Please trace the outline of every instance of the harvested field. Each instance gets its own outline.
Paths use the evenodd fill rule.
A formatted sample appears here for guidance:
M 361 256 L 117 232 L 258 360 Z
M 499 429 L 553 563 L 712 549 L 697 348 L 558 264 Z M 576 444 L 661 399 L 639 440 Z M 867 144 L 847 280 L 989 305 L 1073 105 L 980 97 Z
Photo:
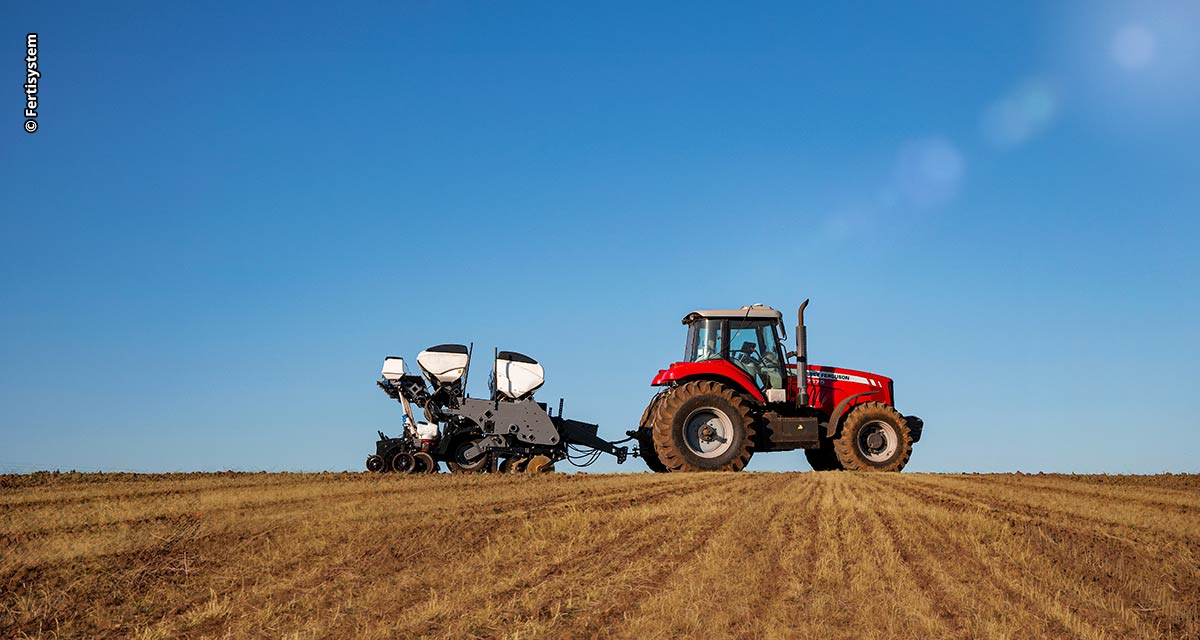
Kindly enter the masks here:
M 380 476 L 364 474 L 46 475 L 0 477 L 0 638 L 43 637 L 231 638 L 564 637 L 928 638 L 961 637 L 1200 638 L 1200 477 L 860 474 L 834 472 L 791 474 L 570 475 L 520 476 Z

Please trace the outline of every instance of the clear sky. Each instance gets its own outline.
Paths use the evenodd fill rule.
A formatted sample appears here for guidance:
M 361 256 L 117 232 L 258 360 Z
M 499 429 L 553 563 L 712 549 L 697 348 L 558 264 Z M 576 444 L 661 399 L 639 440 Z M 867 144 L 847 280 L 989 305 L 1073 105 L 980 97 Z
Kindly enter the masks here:
M 10 4 L 0 31 L 0 74 L 9 88 L 0 104 L 0 470 L 358 470 L 379 429 L 398 430 L 400 408 L 373 386 L 382 360 L 448 341 L 522 351 L 543 361 L 549 377 L 539 399 L 566 398 L 567 416 L 597 422 L 610 439 L 633 427 L 652 392 L 650 378 L 683 352 L 682 315 L 694 308 L 764 303 L 788 310 L 807 297 L 811 360 L 895 377 L 899 408 L 927 422 L 908 469 L 926 471 L 1196 472 L 1198 431 L 1200 140 L 1200 10 L 1194 2 L 831 3 L 823 9 L 799 4 L 499 3 L 149 3 Z M 39 33 L 39 131 L 22 131 L 25 32 Z M 755 456 L 751 470 L 808 469 L 799 452 Z M 475 375 L 470 389 L 481 396 L 487 376 Z

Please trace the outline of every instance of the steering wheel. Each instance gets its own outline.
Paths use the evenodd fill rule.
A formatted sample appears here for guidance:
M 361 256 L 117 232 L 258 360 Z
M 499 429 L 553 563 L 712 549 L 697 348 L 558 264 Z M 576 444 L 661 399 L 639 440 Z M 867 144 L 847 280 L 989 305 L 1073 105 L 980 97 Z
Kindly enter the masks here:
M 757 355 L 756 351 L 751 350 L 739 349 L 736 356 L 735 356 L 737 360 L 743 363 L 756 365 L 761 363 L 761 358 Z

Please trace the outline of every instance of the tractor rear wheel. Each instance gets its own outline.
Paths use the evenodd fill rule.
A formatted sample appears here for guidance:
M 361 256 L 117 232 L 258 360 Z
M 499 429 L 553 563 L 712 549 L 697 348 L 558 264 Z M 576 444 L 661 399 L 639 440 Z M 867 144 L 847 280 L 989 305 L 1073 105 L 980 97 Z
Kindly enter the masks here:
M 804 449 L 805 456 L 814 471 L 836 471 L 844 469 L 835 452 L 832 441 L 826 438 L 822 438 L 820 447 L 815 449 Z
M 653 420 L 655 416 L 657 405 L 664 394 L 660 394 L 654 396 L 648 404 L 640 421 L 636 437 L 639 454 L 651 471 L 661 473 L 669 471 L 659 457 L 655 448 L 653 437 Z
M 753 453 L 754 426 L 748 402 L 737 392 L 717 382 L 702 380 L 683 384 L 663 396 L 656 409 L 652 431 L 654 448 L 662 464 L 670 471 L 739 471 L 745 467 Z
M 911 456 L 913 440 L 907 422 L 893 407 L 877 402 L 868 402 L 858 406 L 847 416 L 840 432 L 833 442 L 837 458 L 845 469 L 863 471 L 901 471 Z

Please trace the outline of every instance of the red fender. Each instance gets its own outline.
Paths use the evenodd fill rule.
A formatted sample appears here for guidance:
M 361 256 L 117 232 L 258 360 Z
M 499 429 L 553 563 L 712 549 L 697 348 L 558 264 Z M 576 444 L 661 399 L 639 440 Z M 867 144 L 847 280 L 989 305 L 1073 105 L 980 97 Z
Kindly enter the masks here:
M 673 383 L 679 383 L 691 379 L 717 379 L 734 388 L 739 389 L 759 402 L 765 404 L 766 400 L 754 381 L 745 371 L 722 358 L 697 362 L 678 362 L 671 365 L 668 369 L 660 370 L 651 382 L 651 386 L 663 386 Z

